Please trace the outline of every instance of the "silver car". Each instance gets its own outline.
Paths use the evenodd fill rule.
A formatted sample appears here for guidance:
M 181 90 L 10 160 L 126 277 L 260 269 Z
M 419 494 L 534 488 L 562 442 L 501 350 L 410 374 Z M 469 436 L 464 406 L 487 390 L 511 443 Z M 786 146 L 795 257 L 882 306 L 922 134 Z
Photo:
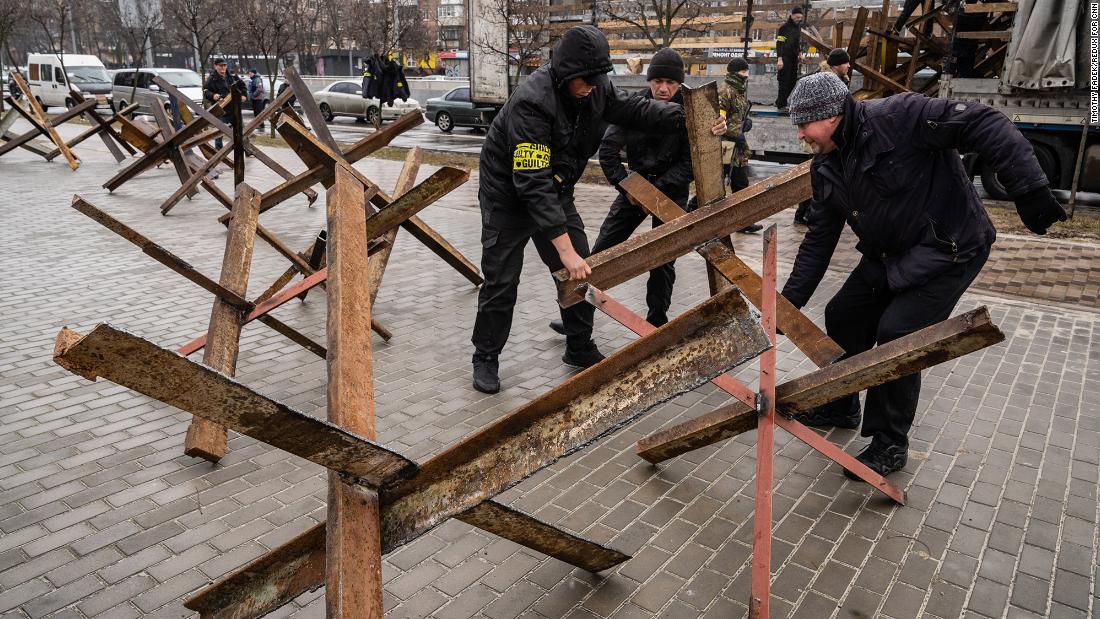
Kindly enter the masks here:
M 201 76 L 196 72 L 186 69 L 151 68 L 153 69 L 121 70 L 114 73 L 112 92 L 115 111 L 125 108 L 130 102 L 137 102 L 139 106 L 137 113 L 151 114 L 151 106 L 155 104 L 170 112 L 167 94 L 151 80 L 158 76 L 179 89 L 183 94 L 201 105 L 203 100 Z
M 377 98 L 363 98 L 361 82 L 349 80 L 342 80 L 331 84 L 313 94 L 326 121 L 331 122 L 336 116 L 349 116 L 376 126 L 385 120 L 392 120 L 408 112 L 420 110 L 418 101 L 410 97 L 407 101 L 396 100 L 392 106 L 381 104 Z

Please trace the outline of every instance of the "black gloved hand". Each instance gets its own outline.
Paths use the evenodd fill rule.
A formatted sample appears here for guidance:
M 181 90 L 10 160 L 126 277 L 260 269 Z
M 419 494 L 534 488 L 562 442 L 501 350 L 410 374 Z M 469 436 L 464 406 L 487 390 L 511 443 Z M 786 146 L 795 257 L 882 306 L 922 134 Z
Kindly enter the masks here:
M 1015 203 L 1017 211 L 1021 220 L 1029 230 L 1038 235 L 1044 235 L 1053 223 L 1067 220 L 1067 214 L 1052 193 L 1049 186 L 1037 189 L 1015 198 Z

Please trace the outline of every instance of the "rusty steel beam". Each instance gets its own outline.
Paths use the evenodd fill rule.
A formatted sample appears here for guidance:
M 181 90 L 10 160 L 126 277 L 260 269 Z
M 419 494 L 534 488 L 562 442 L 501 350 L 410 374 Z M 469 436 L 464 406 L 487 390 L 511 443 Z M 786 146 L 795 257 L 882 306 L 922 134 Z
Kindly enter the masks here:
M 344 472 L 374 486 L 414 475 L 416 464 L 394 452 L 324 421 L 298 411 L 265 396 L 222 374 L 144 339 L 101 323 L 84 336 L 66 328 L 59 333 L 55 344 L 54 361 L 69 371 L 91 380 L 101 377 L 185 411 L 209 420 L 331 469 Z
M 450 167 L 442 167 L 418 185 L 366 219 L 366 233 L 368 239 L 373 239 L 384 235 L 387 231 L 391 230 L 467 181 L 469 177 L 469 171 Z
M 336 164 L 344 161 L 343 154 L 328 147 L 314 136 L 309 130 L 289 116 L 284 116 L 278 123 L 277 130 L 294 152 L 311 168 L 318 165 L 325 166 L 330 173 L 320 182 L 327 189 L 335 182 L 335 168 Z M 372 194 L 378 192 L 375 184 L 355 169 L 349 165 L 346 170 L 367 188 L 374 188 Z
M 629 555 L 563 531 L 558 528 L 495 501 L 488 500 L 455 517 L 459 520 L 569 564 L 595 573 L 609 569 L 630 559 Z
M 276 309 L 300 294 L 324 283 L 327 278 L 327 269 L 321 269 L 297 283 L 284 289 L 277 294 L 257 304 L 243 319 L 244 325 Z M 203 348 L 206 344 L 206 336 L 204 335 L 193 340 L 176 351 L 180 355 L 186 356 Z
M 234 217 L 227 235 L 220 274 L 219 284 L 241 297 L 245 297 L 252 258 L 259 203 L 259 194 L 243 182 L 238 188 L 237 198 L 233 210 Z M 208 344 L 204 351 L 202 363 L 217 372 L 228 377 L 234 377 L 239 349 L 239 340 L 242 327 L 242 309 L 216 298 L 213 304 L 207 332 Z M 202 458 L 216 463 L 224 456 L 227 449 L 227 433 L 224 427 L 201 417 L 194 417 L 186 433 L 184 453 L 189 456 Z
M 190 177 L 192 173 L 191 167 L 184 157 L 184 149 L 181 147 L 176 147 L 169 150 L 168 155 L 168 159 L 176 172 L 178 178 L 181 183 L 185 183 Z M 162 134 L 166 139 L 170 139 L 175 133 L 175 129 L 172 122 L 168 117 L 162 106 L 154 104 L 151 108 L 155 121 L 161 128 Z M 190 197 L 195 194 L 197 190 L 192 189 Z M 233 208 L 231 203 L 229 208 Z
M 646 337 L 634 341 L 606 359 L 463 440 L 422 465 L 420 474 L 409 481 L 382 488 L 382 552 L 389 552 L 427 532 L 448 518 L 456 517 L 556 461 L 624 425 L 647 410 L 696 387 L 765 350 L 768 341 L 744 298 L 733 288 L 700 304 Z M 208 617 L 260 617 L 309 589 L 324 584 L 322 579 L 289 578 L 288 565 L 315 565 L 323 553 L 324 525 L 320 525 L 228 576 L 184 604 Z
M 779 329 L 820 368 L 842 357 L 844 351 L 798 309 L 780 295 L 777 300 L 777 317 Z M 736 256 L 731 248 L 721 241 L 711 241 L 696 247 L 696 251 L 713 267 L 746 295 L 750 302 L 759 307 L 761 302 L 762 279 Z M 685 211 L 646 180 L 643 176 L 634 173 L 620 183 L 620 188 L 628 195 L 632 202 L 653 216 L 666 223 L 687 215 Z
M 72 207 L 140 248 L 144 253 L 231 305 L 243 309 L 251 309 L 252 305 L 246 298 L 196 270 L 193 266 L 93 205 L 78 195 L 74 195 L 72 203 Z
M 981 307 L 781 384 L 777 389 L 777 406 L 782 413 L 795 416 L 814 407 L 950 360 L 1003 341 L 1004 335 L 992 322 L 985 307 Z M 756 413 L 738 401 L 725 407 L 641 439 L 636 446 L 638 455 L 654 464 L 682 454 L 732 437 L 756 428 Z
M 269 314 L 264 314 L 256 319 L 278 333 L 312 353 L 323 359 L 327 358 L 327 349 L 323 346 Z
M 334 151 L 340 152 L 339 146 L 331 134 L 310 89 L 305 84 L 294 67 L 286 67 L 284 71 L 284 79 L 296 96 L 302 110 L 310 124 L 313 131 L 320 140 L 324 144 Z
M 334 182 L 327 195 L 328 250 L 327 324 L 328 348 L 334 353 L 328 357 L 327 415 L 331 423 L 370 440 L 376 439 L 371 341 L 371 309 L 367 243 L 364 217 L 368 189 L 346 163 L 339 162 L 334 169 Z M 381 619 L 383 615 L 383 590 L 379 525 L 380 507 L 377 486 L 365 488 L 348 482 L 331 470 L 328 475 L 328 500 L 326 546 L 326 604 L 328 617 L 372 617 Z
M 375 255 L 369 263 L 370 286 L 369 293 L 372 306 L 376 300 L 382 280 L 399 230 L 395 227 L 382 237 L 389 243 L 383 251 Z M 414 147 L 407 155 L 401 171 L 395 185 L 392 198 L 398 198 L 405 194 L 413 187 L 420 168 L 422 157 L 422 150 L 418 147 Z
M 721 116 L 719 111 L 717 85 L 714 81 L 697 88 L 682 87 L 686 129 L 690 142 L 690 148 L 697 203 L 702 206 L 711 204 L 726 196 L 726 178 L 723 172 L 721 138 L 713 134 L 711 128 Z M 723 278 L 714 267 L 708 263 L 706 269 L 709 290 L 712 295 L 730 286 L 730 282 Z M 721 238 L 732 249 L 732 239 L 727 235 Z
M 366 136 L 347 149 L 342 155 L 349 163 L 353 163 L 388 145 L 391 141 L 406 131 L 424 122 L 423 114 L 416 112 L 409 112 L 381 129 Z M 265 193 L 261 202 L 261 213 L 262 213 L 317 183 L 332 172 L 328 167 L 319 164 L 311 167 L 306 171 L 296 175 Z
M 756 412 L 758 421 L 754 489 L 754 511 L 751 580 L 751 595 L 749 603 L 749 617 L 765 619 L 769 618 L 771 569 L 771 546 L 773 513 L 772 496 L 774 488 L 774 433 L 776 414 L 776 303 L 776 228 L 774 224 L 765 229 L 763 236 L 764 250 L 763 255 L 762 324 L 772 346 L 760 356 L 759 406 Z
M 585 259 L 592 270 L 587 281 L 598 288 L 606 290 L 686 254 L 696 246 L 725 235 L 777 213 L 810 197 L 809 161 L 773 176 L 708 206 L 704 206 L 686 215 L 635 236 L 622 243 Z M 560 304 L 567 307 L 584 300 L 575 290 L 575 282 L 569 281 L 567 271 L 563 269 L 554 273 L 558 288 Z

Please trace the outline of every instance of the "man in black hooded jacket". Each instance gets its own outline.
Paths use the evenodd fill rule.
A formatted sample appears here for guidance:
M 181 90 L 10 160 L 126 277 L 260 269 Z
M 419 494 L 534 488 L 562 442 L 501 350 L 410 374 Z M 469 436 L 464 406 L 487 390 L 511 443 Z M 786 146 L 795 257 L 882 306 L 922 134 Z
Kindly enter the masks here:
M 781 110 L 786 110 L 788 103 L 788 98 L 794 87 L 798 77 L 801 54 L 801 22 L 804 16 L 802 7 L 796 7 L 791 10 L 788 20 L 777 30 L 776 39 L 777 69 L 778 94 L 775 106 Z
M 491 125 L 480 156 L 479 202 L 482 214 L 482 269 L 485 280 L 479 292 L 478 309 L 472 336 L 475 389 L 490 394 L 499 390 L 498 359 L 509 335 L 526 243 L 533 239 L 540 256 L 551 272 L 566 267 L 572 279 L 583 280 L 591 271 L 584 259 L 589 255 L 589 245 L 572 194 L 589 158 L 596 152 L 608 123 L 671 133 L 683 131 L 684 116 L 682 106 L 627 96 L 613 87 L 606 74 L 612 70 L 608 43 L 603 33 L 590 25 L 567 30 L 554 50 L 551 62 L 526 78 L 508 100 Z M 562 362 L 579 367 L 589 367 L 603 359 L 592 339 L 593 307 L 583 303 L 560 310 L 568 345 Z
M 826 333 L 852 356 L 946 319 L 985 263 L 995 238 L 994 228 L 962 164 L 959 151 L 976 152 L 995 169 L 1015 201 L 1020 218 L 1031 231 L 1043 235 L 1051 224 L 1067 217 L 1053 195 L 1028 141 L 1004 114 L 981 104 L 934 99 L 912 93 L 856 103 L 845 85 L 833 72 L 820 72 L 801 79 L 791 96 L 790 118 L 815 154 L 811 168 L 814 208 L 810 211 L 809 226 L 782 294 L 799 309 L 808 302 L 825 273 L 846 222 L 856 234 L 862 259 L 825 309 Z M 882 476 L 901 469 L 907 461 L 908 434 L 915 416 L 920 389 L 920 372 L 868 389 L 862 420 L 862 434 L 873 440 L 857 458 Z M 810 411 L 799 418 L 805 425 L 856 428 L 861 420 L 858 393 Z

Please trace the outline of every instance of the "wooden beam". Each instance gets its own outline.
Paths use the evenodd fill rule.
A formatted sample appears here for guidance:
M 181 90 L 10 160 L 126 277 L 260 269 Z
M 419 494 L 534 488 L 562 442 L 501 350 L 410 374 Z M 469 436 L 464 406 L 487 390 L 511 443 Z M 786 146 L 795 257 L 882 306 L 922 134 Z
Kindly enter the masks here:
M 814 407 L 950 360 L 1003 341 L 1004 335 L 992 322 L 986 309 L 981 307 L 784 383 L 777 388 L 777 406 L 783 413 L 796 416 Z M 636 446 L 637 455 L 655 464 L 756 428 L 757 412 L 739 402 L 730 405 L 641 439 Z
M 310 90 L 298 74 L 294 67 L 287 67 L 284 71 L 284 79 L 296 96 L 303 113 L 310 124 L 313 131 L 322 142 L 335 152 L 340 152 L 339 146 L 333 137 Z
M 779 326 L 783 333 L 820 368 L 842 357 L 845 352 L 812 322 L 780 294 L 777 300 L 777 317 Z M 762 279 L 737 257 L 727 245 L 718 241 L 711 241 L 695 248 L 698 252 L 716 272 L 740 289 L 755 306 L 762 307 Z M 661 221 L 666 223 L 687 215 L 676 203 L 669 199 L 640 175 L 633 173 L 620 184 L 620 188 L 629 196 L 633 203 Z
M 811 196 L 808 161 L 744 189 L 709 206 L 702 207 L 684 216 L 637 235 L 620 244 L 589 257 L 586 261 L 592 269 L 587 281 L 598 288 L 606 290 L 692 251 L 695 246 L 725 235 L 790 207 Z M 558 284 L 559 302 L 565 307 L 583 300 L 576 290 L 576 282 L 569 281 L 568 273 L 563 269 L 553 274 Z
M 699 88 L 682 87 L 686 129 L 691 147 L 691 160 L 695 184 L 696 198 L 699 206 L 706 206 L 726 196 L 726 179 L 723 171 L 721 138 L 712 133 L 711 128 L 720 116 L 716 82 L 710 82 Z M 730 286 L 729 282 L 708 263 L 706 268 L 709 290 L 712 295 Z M 720 239 L 732 250 L 732 239 L 727 235 Z
M 252 257 L 259 203 L 259 194 L 246 184 L 240 184 L 233 209 L 234 216 L 227 235 L 219 282 L 223 287 L 245 298 Z M 241 309 L 215 298 L 212 309 L 207 334 L 207 345 L 204 351 L 203 364 L 228 377 L 234 376 L 239 349 L 239 339 L 243 323 Z M 227 447 L 227 435 L 225 427 L 203 418 L 197 417 L 192 420 L 186 435 L 184 453 L 189 456 L 203 458 L 216 463 L 225 454 Z
M 38 100 L 33 94 L 19 71 L 11 71 L 10 74 L 18 87 L 23 93 L 34 115 L 45 125 L 47 134 L 50 139 L 61 152 L 71 169 L 75 170 L 80 166 L 73 154 L 57 132 L 54 126 L 47 117 Z M 92 101 L 92 107 L 94 107 L 94 101 Z
M 327 413 L 332 424 L 371 440 L 375 438 L 375 427 L 367 240 L 363 215 L 366 205 L 366 188 L 346 163 L 341 162 L 334 170 L 334 182 L 327 196 L 328 242 L 328 313 L 326 329 L 329 347 Z M 346 482 L 335 472 L 329 471 L 326 550 L 326 604 L 328 617 L 367 617 L 381 619 L 383 615 L 382 550 L 379 531 L 380 509 L 377 487 L 363 488 Z
M 1014 12 L 1018 11 L 1018 2 L 985 2 L 977 4 L 966 4 L 962 5 L 963 13 L 982 13 L 1005 12 Z

